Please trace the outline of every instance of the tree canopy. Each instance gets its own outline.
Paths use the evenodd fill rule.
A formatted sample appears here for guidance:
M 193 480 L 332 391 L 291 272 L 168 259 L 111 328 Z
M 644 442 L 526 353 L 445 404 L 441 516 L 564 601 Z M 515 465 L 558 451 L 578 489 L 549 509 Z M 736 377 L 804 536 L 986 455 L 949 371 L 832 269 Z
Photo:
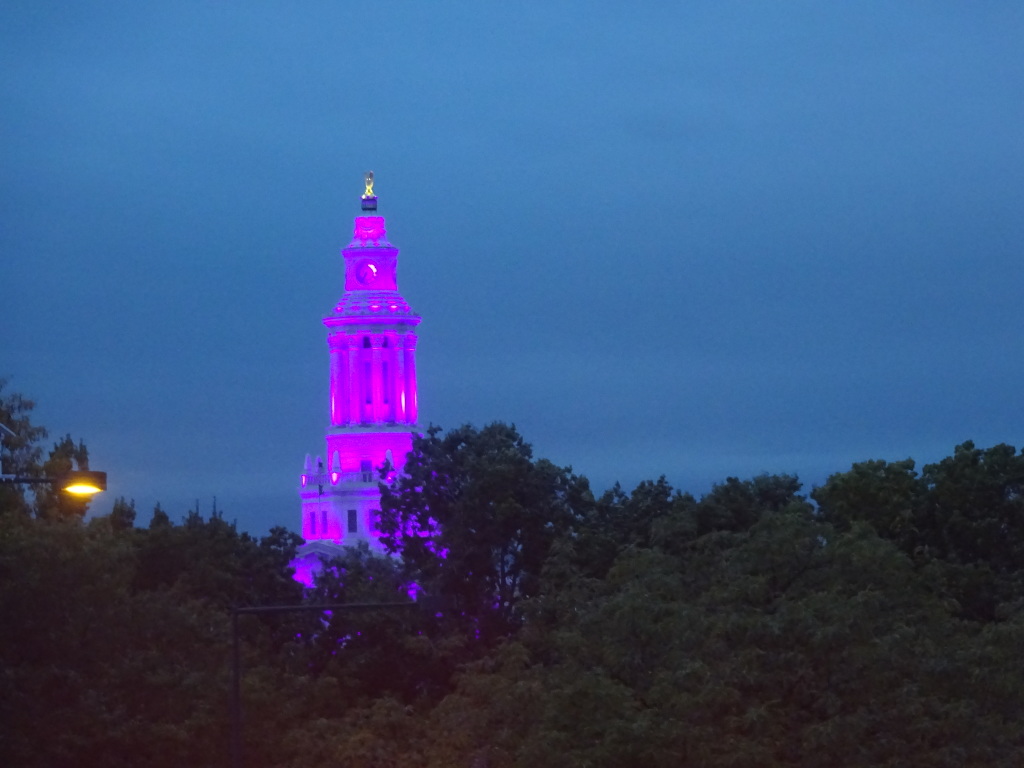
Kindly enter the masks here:
M 519 625 L 521 601 L 537 594 L 543 565 L 554 540 L 567 533 L 594 503 L 586 481 L 548 461 L 532 459 L 532 449 L 512 426 L 496 423 L 479 430 L 468 425 L 442 435 L 436 427 L 415 440 L 403 473 L 394 487 L 383 484 L 380 526 L 385 547 L 402 558 L 409 578 L 425 590 L 452 597 L 461 612 L 474 619 L 476 630 L 490 637 L 505 636 Z
M 868 461 L 836 474 L 807 497 L 794 476 L 729 477 L 699 498 L 675 489 L 663 478 L 593 496 L 586 479 L 539 458 L 511 425 L 429 431 L 415 440 L 406 475 L 384 491 L 381 527 L 393 558 L 354 547 L 327 564 L 315 588 L 307 591 L 291 578 L 290 563 L 300 538 L 282 528 L 256 539 L 215 513 L 155 511 L 139 521 L 132 501 L 120 498 L 106 517 L 64 514 L 29 494 L 5 493 L 0 505 L 0 765 L 227 766 L 232 606 L 403 601 L 416 592 L 449 599 L 446 607 L 423 610 L 240 615 L 244 765 L 301 768 L 356 765 L 483 768 L 567 766 L 1014 766 L 1024 751 L 1024 694 L 1020 491 L 1024 458 L 1008 445 L 981 450 L 969 443 L 918 473 L 914 461 Z M 42 431 L 26 420 L 31 402 L 8 394 L 0 402 L 0 418 L 21 437 L 4 443 L 3 466 L 43 472 Z M 58 442 L 55 460 L 87 461 L 83 446 L 70 440 Z
M 858 520 L 870 525 L 877 534 L 899 546 L 957 606 L 960 616 L 981 621 L 997 620 L 1019 612 L 1024 598 L 1024 454 L 1005 444 L 982 450 L 969 441 L 956 447 L 953 455 L 916 473 L 913 459 L 897 462 L 872 461 L 855 464 L 848 472 L 835 474 L 813 494 L 823 518 L 844 529 Z
M 31 414 L 35 407 L 35 402 L 18 393 L 5 393 L 8 379 L 0 378 L 0 469 L 4 475 L 34 479 L 58 477 L 74 469 L 88 470 L 88 451 L 82 440 L 76 444 L 70 433 L 55 444 L 44 460 L 42 442 L 49 435 L 46 429 L 32 423 Z M 88 497 L 73 497 L 45 484 L 30 485 L 6 482 L 0 485 L 0 510 L 44 518 L 71 517 L 84 517 L 88 507 Z

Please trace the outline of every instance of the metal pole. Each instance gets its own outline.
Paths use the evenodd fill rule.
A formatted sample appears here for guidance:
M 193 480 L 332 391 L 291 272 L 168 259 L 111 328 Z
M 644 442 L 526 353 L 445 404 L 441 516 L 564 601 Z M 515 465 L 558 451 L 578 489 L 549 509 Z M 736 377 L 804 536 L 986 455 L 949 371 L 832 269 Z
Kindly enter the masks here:
M 238 627 L 238 609 L 232 609 L 232 660 L 233 678 L 232 682 L 230 723 L 231 729 L 231 759 L 233 768 L 241 768 L 241 720 L 240 679 L 240 643 Z

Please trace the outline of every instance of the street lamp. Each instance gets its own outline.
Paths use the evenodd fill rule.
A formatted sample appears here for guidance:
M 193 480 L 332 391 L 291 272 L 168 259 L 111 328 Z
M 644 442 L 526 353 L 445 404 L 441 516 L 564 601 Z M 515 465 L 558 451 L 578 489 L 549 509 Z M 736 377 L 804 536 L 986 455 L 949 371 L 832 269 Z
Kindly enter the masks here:
M 78 470 L 67 473 L 60 478 L 59 486 L 62 491 L 79 496 L 92 496 L 107 489 L 107 480 L 106 473 L 99 471 Z
M 0 475 L 0 482 L 8 484 L 50 484 L 62 491 L 77 496 L 92 496 L 107 489 L 107 473 L 100 471 L 74 470 L 55 477 L 26 477 L 6 474 Z
M 74 470 L 55 477 L 23 477 L 15 475 L 0 474 L 0 482 L 10 484 L 52 484 L 62 491 L 77 496 L 91 496 L 107 490 L 107 476 L 104 471 Z M 11 428 L 0 422 L 0 432 L 15 438 L 19 437 Z

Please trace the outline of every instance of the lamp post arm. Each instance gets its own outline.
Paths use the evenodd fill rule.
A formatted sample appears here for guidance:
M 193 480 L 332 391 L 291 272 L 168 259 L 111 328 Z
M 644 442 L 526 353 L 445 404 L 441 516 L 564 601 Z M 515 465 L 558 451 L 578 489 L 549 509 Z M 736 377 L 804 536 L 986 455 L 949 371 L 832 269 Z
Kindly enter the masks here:
M 77 495 L 90 495 L 107 490 L 107 473 L 102 471 L 80 470 L 72 470 L 55 477 L 29 477 L 6 474 L 0 475 L 0 482 L 12 484 L 49 484 L 59 486 L 60 490 Z
M 255 614 L 301 612 L 319 612 L 335 610 L 368 610 L 372 609 L 405 607 L 406 608 L 419 607 L 418 603 L 410 601 L 400 602 L 364 603 L 345 603 L 323 604 L 263 606 L 249 606 L 232 608 L 232 614 Z
M 0 475 L 0 482 L 11 484 L 52 484 L 57 482 L 57 478 L 33 477 L 27 477 L 5 474 Z

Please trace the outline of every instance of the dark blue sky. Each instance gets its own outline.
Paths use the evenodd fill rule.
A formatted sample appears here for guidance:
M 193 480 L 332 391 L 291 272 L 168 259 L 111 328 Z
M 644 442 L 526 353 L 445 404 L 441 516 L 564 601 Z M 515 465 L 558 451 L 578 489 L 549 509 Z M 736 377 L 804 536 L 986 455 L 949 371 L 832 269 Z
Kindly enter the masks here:
M 342 293 L 340 248 L 349 240 L 364 170 L 373 169 L 391 241 L 400 247 L 401 291 L 423 318 L 418 358 L 423 424 L 514 422 L 538 453 L 588 476 L 596 490 L 659 476 L 697 494 L 728 475 L 795 472 L 810 485 L 867 458 L 938 460 L 961 441 L 1022 443 L 1024 190 L 1024 5 L 1009 2 L 715 3 L 6 3 L 0 10 L 0 249 L 3 279 L 1 373 L 38 402 L 38 422 L 87 440 L 95 467 L 109 471 L 111 494 L 136 499 L 144 522 L 157 499 L 175 517 L 212 499 L 245 529 L 298 524 L 296 482 L 305 453 L 323 451 L 328 363 L 321 319 Z

